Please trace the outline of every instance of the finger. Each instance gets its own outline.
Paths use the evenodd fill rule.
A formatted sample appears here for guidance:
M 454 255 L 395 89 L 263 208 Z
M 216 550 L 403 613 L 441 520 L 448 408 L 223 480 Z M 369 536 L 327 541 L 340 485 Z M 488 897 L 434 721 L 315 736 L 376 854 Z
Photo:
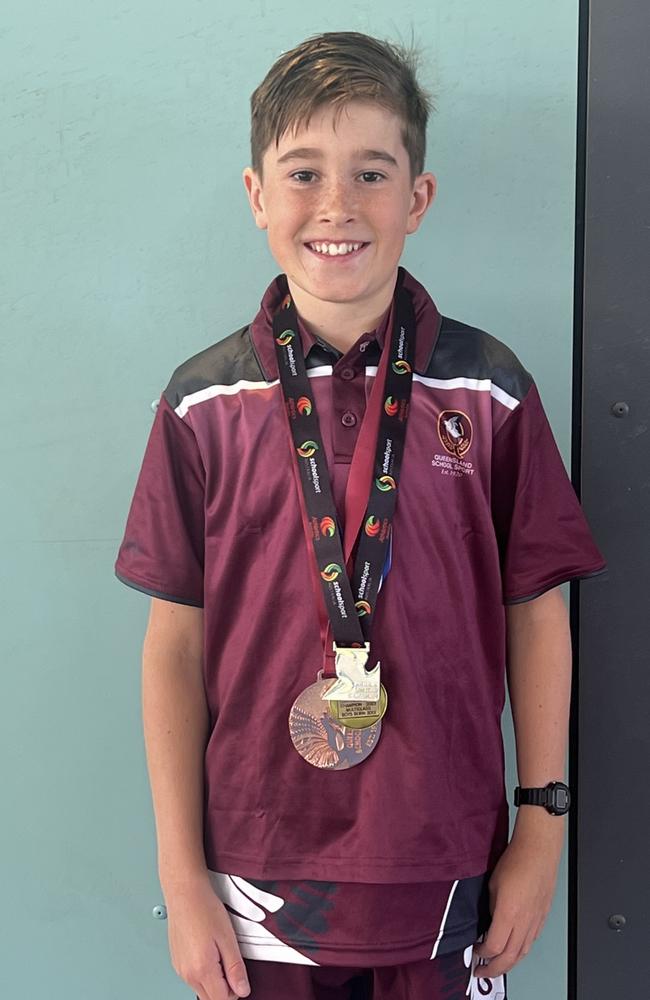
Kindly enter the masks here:
M 228 989 L 227 993 L 221 992 L 214 993 L 214 991 L 206 990 L 201 987 L 197 987 L 196 1000 L 212 1000 L 216 997 L 220 1000 L 229 1000 L 233 995 Z
M 541 920 L 532 922 L 522 944 L 520 952 L 515 961 L 515 965 L 529 954 L 536 941 L 539 936 L 544 925 L 544 917 Z
M 220 962 L 217 962 L 216 968 L 212 969 L 204 978 L 200 986 L 198 993 L 200 1000 L 236 1000 L 237 996 L 231 989 L 224 975 Z
M 527 935 L 522 945 L 521 951 L 519 956 L 518 961 L 527 956 L 533 946 L 536 936 L 532 928 Z
M 211 987 L 214 976 L 215 987 L 223 981 L 223 1000 L 231 1000 L 231 996 L 236 1000 L 241 997 L 247 997 L 251 994 L 246 967 L 243 961 L 232 923 L 228 920 L 225 926 L 220 928 L 218 943 L 214 940 L 216 961 L 210 966 L 210 982 L 204 977 L 204 984 Z M 222 993 L 217 993 L 214 998 L 210 995 L 208 1000 L 222 1000 Z
M 202 979 L 199 983 L 200 1000 L 237 1000 L 238 994 L 232 990 L 225 974 L 221 953 L 215 943 L 214 957 L 207 971 L 202 975 Z
M 249 997 L 251 991 L 243 962 L 239 961 L 230 966 L 226 971 L 228 985 L 232 992 L 233 999 Z
M 506 917 L 504 913 L 497 911 L 483 940 L 474 946 L 473 953 L 482 959 L 490 959 L 500 954 L 504 951 L 513 929 L 514 920 L 510 917 Z
M 535 932 L 535 940 L 541 935 L 547 920 L 550 911 L 548 908 L 543 914 L 539 920 L 536 927 Z
M 509 971 L 519 961 L 523 944 L 525 939 L 525 934 L 514 928 L 504 948 L 501 953 L 489 959 L 486 964 L 479 964 L 475 970 L 475 975 L 481 978 L 495 978 Z
M 225 977 L 230 988 L 234 993 L 236 997 L 248 997 L 250 994 L 250 987 L 248 979 L 246 967 L 242 958 L 235 940 L 234 945 L 229 942 L 222 945 L 221 963 Z

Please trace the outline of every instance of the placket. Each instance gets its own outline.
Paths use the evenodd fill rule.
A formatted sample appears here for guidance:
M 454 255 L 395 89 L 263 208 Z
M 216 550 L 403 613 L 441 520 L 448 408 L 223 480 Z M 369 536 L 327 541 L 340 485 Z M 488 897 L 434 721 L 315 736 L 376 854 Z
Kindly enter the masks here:
M 379 349 L 375 339 L 366 338 L 359 341 L 334 364 L 331 380 L 331 437 L 334 466 L 332 480 L 332 488 L 339 517 L 340 528 L 344 531 L 345 492 L 349 470 L 362 421 L 365 413 L 367 397 L 365 370 L 367 364 L 375 364 Z

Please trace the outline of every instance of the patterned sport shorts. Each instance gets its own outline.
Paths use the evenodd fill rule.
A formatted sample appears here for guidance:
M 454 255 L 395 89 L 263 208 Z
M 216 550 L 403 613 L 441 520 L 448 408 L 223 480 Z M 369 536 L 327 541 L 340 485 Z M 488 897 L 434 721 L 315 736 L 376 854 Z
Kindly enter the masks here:
M 297 965 L 244 959 L 251 988 L 250 1000 L 507 1000 L 506 975 L 493 979 L 484 979 L 471 975 L 478 961 L 470 947 L 441 955 L 435 959 L 393 966 L 379 966 L 372 968 Z

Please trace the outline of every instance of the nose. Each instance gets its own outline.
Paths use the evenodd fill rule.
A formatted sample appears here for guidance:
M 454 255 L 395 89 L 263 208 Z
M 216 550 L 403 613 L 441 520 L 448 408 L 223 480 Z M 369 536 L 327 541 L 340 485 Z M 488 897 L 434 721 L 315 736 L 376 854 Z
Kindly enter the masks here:
M 352 221 L 356 218 L 356 204 L 355 193 L 344 179 L 335 179 L 324 187 L 319 212 L 319 221 L 339 225 Z

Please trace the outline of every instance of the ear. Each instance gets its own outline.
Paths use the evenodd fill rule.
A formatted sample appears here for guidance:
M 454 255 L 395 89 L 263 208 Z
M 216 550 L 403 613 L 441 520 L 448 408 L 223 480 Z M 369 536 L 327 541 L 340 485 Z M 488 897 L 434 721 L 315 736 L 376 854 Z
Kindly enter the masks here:
M 243 172 L 242 177 L 249 201 L 252 213 L 258 228 L 263 229 L 269 228 L 264 207 L 263 192 L 261 183 L 257 174 L 251 167 L 246 167 Z
M 431 172 L 421 174 L 415 179 L 407 222 L 407 234 L 415 232 L 418 228 L 429 206 L 435 198 L 437 190 L 437 182 L 435 177 Z

